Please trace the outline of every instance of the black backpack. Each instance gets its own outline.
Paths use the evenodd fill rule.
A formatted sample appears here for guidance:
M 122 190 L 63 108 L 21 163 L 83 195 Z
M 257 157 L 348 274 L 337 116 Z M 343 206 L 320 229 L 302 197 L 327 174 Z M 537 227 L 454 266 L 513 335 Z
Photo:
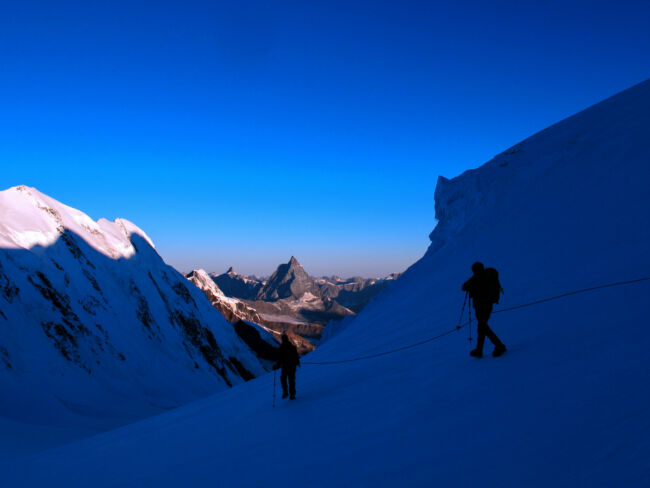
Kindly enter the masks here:
M 488 299 L 490 303 L 495 304 L 499 303 L 500 296 L 503 292 L 503 289 L 500 284 L 498 271 L 494 268 L 487 268 L 484 270 L 485 288 L 485 292 Z

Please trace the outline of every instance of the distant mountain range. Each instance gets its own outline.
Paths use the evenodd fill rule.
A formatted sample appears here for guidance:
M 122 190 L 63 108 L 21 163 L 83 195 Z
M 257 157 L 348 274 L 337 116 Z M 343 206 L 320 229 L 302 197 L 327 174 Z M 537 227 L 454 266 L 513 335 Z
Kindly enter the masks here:
M 367 303 L 388 284 L 395 280 L 400 274 L 394 274 L 382 279 L 357 277 L 343 279 L 336 276 L 315 278 L 309 275 L 293 255 L 288 262 L 280 265 L 269 278 L 239 275 L 232 267 L 222 274 L 209 274 L 202 270 L 195 270 L 186 275 L 195 285 L 202 289 L 211 302 L 229 321 L 246 320 L 262 325 L 277 334 L 287 332 L 299 343 L 303 351 L 311 350 L 320 337 L 325 326 L 332 320 L 340 320 L 347 316 L 360 312 Z
M 238 274 L 232 266 L 224 273 L 219 275 L 212 273 L 209 275 L 225 295 L 229 297 L 250 300 L 254 300 L 264 283 L 264 279 L 256 276 L 246 276 Z

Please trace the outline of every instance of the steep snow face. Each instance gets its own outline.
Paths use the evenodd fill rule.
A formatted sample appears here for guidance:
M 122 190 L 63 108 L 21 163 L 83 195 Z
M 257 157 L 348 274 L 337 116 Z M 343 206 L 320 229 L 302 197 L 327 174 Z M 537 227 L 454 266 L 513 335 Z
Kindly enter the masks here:
M 1 415 L 10 419 L 47 424 L 92 423 L 91 418 L 115 424 L 181 404 L 238 383 L 264 372 L 260 362 L 198 289 L 161 260 L 146 233 L 125 219 L 94 221 L 84 213 L 66 206 L 32 188 L 21 186 L 0 192 L 0 364 Z
M 413 331 L 413 321 L 429 324 L 446 314 L 451 303 L 458 305 L 458 284 L 471 274 L 470 266 L 475 260 L 498 268 L 505 291 L 502 304 L 513 304 L 599 284 L 650 275 L 650 259 L 646 248 L 650 238 L 650 204 L 646 187 L 650 176 L 650 82 L 646 81 L 544 130 L 503 152 L 478 169 L 470 170 L 451 180 L 440 177 L 435 192 L 435 207 L 438 224 L 430 235 L 431 244 L 426 254 L 381 295 L 382 300 L 368 307 L 349 330 L 349 336 L 363 335 L 378 330 L 372 321 L 389 309 L 394 313 L 395 332 L 379 335 L 373 349 L 390 346 L 402 326 Z M 628 313 L 626 305 L 620 311 L 611 304 L 594 301 L 590 307 L 609 313 L 610 326 L 618 322 L 617 314 Z M 628 292 L 632 304 L 638 289 L 642 296 L 647 290 L 640 286 Z M 431 308 L 417 307 L 424 302 L 431 303 Z M 606 322 L 604 314 L 598 323 Z
M 74 233 L 95 250 L 111 258 L 130 257 L 136 252 L 130 240 L 132 235 L 139 235 L 153 248 L 153 243 L 145 233 L 134 224 L 125 219 L 117 219 L 111 222 L 103 218 L 96 222 L 82 212 L 62 204 L 32 188 L 24 186 L 16 186 L 0 193 L 0 248 L 9 249 L 30 249 L 35 246 L 45 247 L 54 244 L 64 230 Z
M 439 184 L 435 197 L 438 221 L 428 253 L 374 299 L 345 329 L 303 360 L 297 379 L 298 399 L 272 407 L 273 377 L 260 378 L 216 396 L 130 426 L 2 466 L 3 486 L 213 486 L 215 470 L 224 486 L 474 486 L 480 484 L 503 487 L 649 486 L 650 424 L 650 329 L 646 320 L 650 282 L 600 290 L 492 316 L 491 325 L 509 348 L 500 358 L 477 359 L 468 357 L 467 329 L 409 349 L 354 362 L 318 366 L 309 362 L 344 360 L 399 349 L 455 328 L 464 298 L 460 288 L 476 259 L 499 269 L 505 293 L 498 308 L 513 306 L 580 288 L 650 275 L 650 201 L 646 190 L 650 175 L 650 82 L 645 82 L 531 137 L 480 168 Z

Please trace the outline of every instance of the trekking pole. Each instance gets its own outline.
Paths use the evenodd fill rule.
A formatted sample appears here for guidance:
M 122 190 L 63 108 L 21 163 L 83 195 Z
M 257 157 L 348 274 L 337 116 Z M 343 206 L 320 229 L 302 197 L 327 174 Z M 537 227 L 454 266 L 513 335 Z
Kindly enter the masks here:
M 460 315 L 458 323 L 456 327 L 456 329 L 460 329 L 461 327 L 462 318 L 464 314 L 464 310 L 467 302 L 469 292 L 466 292 L 463 304 Z
M 276 382 L 277 370 L 274 369 L 274 373 L 273 388 L 273 408 L 275 408 L 276 390 Z
M 468 326 L 469 330 L 469 337 L 468 339 L 471 344 L 472 341 L 472 336 L 471 334 L 472 330 L 471 321 L 472 323 L 471 304 L 471 299 L 470 297 L 468 309 L 469 318 L 469 322 Z

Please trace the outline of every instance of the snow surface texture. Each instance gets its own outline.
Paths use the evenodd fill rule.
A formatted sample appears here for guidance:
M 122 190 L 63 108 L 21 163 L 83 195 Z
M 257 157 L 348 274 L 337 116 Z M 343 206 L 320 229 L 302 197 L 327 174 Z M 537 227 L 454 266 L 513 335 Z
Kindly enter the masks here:
M 21 186 L 0 192 L 0 392 L 0 413 L 6 432 L 14 431 L 19 438 L 0 437 L 0 453 L 38 447 L 38 429 L 42 428 L 44 445 L 49 445 L 54 431 L 69 436 L 76 429 L 83 435 L 166 410 L 210 394 L 265 372 L 258 360 L 201 292 L 160 259 L 146 233 L 124 219 L 94 221 L 85 214 L 60 203 L 32 188 Z M 21 434 L 21 424 L 35 438 L 31 445 Z
M 596 291 L 492 316 L 491 324 L 509 348 L 502 358 L 468 358 L 467 328 L 423 346 L 369 360 L 335 365 L 303 365 L 297 375 L 298 399 L 293 402 L 281 401 L 272 409 L 273 376 L 268 375 L 216 395 L 135 424 L 12 462 L 2 472 L 3 486 L 236 486 L 240 487 L 421 486 L 577 487 L 650 486 L 650 329 L 647 322 L 648 282 Z M 343 330 L 303 362 L 346 359 L 393 349 L 431 337 L 455 326 L 463 299 L 460 287 L 476 259 L 499 269 L 505 292 L 499 307 L 507 307 L 587 286 L 650 275 L 650 205 L 646 190 L 650 176 L 650 82 L 645 82 L 533 136 L 484 165 L 449 181 L 441 179 L 436 192 L 437 228 L 433 231 L 431 249 Z

